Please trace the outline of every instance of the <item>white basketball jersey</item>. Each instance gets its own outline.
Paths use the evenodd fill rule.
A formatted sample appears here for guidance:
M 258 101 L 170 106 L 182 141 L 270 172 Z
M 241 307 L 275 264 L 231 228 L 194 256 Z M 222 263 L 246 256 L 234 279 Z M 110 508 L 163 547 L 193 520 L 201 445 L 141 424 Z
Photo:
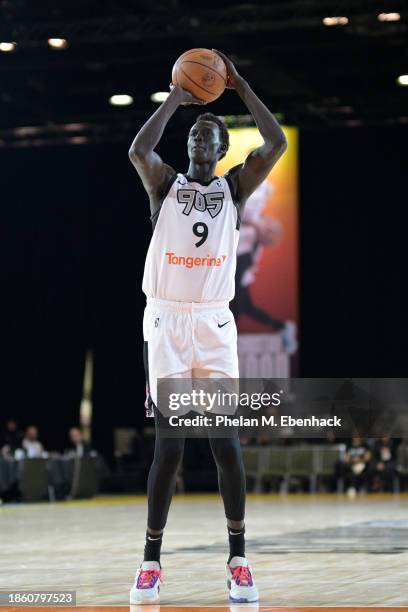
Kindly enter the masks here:
M 159 211 L 152 216 L 152 221 L 157 220 L 147 254 L 142 288 L 147 297 L 159 299 L 187 302 L 199 302 L 230 301 L 234 296 L 235 285 L 236 253 L 239 235 L 239 213 L 231 193 L 229 180 L 225 177 L 215 177 L 207 184 L 192 180 L 182 174 L 177 174 L 172 178 L 168 192 L 164 198 Z

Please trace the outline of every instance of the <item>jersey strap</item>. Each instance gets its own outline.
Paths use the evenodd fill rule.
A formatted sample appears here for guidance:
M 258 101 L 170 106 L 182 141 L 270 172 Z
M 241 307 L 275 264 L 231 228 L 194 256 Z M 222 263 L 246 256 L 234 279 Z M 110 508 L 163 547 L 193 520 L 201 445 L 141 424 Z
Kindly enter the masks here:
M 154 229 L 158 219 L 159 214 L 161 210 L 163 203 L 169 192 L 178 175 L 176 172 L 175 174 L 171 176 L 168 182 L 161 198 L 159 207 L 157 209 L 150 217 L 151 223 L 152 221 L 153 231 Z
M 229 171 L 224 175 L 224 177 L 228 184 L 233 202 L 236 208 L 237 214 L 237 220 L 236 229 L 238 230 L 240 229 L 241 221 L 240 207 L 240 203 L 237 197 L 236 190 L 235 190 L 230 176 L 230 172 L 235 170 L 239 167 L 243 165 L 241 164 L 240 166 L 236 166 Z

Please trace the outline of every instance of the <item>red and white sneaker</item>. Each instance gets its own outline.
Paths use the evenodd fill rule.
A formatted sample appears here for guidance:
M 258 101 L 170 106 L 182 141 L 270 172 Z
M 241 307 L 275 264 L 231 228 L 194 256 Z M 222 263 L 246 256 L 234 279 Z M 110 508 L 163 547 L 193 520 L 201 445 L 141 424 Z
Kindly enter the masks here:
M 148 562 L 143 562 L 137 571 L 135 577 L 135 583 L 130 592 L 130 604 L 151 604 L 159 602 L 159 595 L 160 587 L 163 582 L 163 579 L 160 564 L 155 561 L 150 561 Z
M 257 602 L 259 599 L 259 594 L 254 582 L 247 559 L 243 557 L 235 556 L 231 560 L 227 566 L 227 581 L 229 592 L 229 600 L 238 603 L 244 603 Z

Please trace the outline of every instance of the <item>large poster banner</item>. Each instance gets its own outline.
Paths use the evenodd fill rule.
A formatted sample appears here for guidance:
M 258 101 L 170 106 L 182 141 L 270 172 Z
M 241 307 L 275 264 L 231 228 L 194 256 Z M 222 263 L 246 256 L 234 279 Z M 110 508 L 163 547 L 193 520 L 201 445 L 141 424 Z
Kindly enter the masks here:
M 284 127 L 288 148 L 267 178 L 247 201 L 242 220 L 238 250 L 235 299 L 231 304 L 237 323 L 240 335 L 239 348 L 243 371 L 240 375 L 285 377 L 295 373 L 290 367 L 290 356 L 295 355 L 298 349 L 297 335 L 299 310 L 298 303 L 298 133 L 295 127 Z M 248 153 L 263 143 L 257 128 L 230 128 L 230 148 L 225 158 L 218 163 L 216 174 L 223 174 L 230 168 L 243 162 Z M 248 359 L 252 365 L 244 366 Z

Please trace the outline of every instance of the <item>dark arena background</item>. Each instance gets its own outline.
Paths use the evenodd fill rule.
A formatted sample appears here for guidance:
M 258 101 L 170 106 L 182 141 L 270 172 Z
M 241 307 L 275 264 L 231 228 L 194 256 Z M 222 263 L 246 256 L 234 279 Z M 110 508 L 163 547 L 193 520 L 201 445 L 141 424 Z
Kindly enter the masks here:
M 154 444 L 154 422 L 146 417 L 142 322 L 146 299 L 141 289 L 145 257 L 152 233 L 148 199 L 127 152 L 140 127 L 160 105 L 151 96 L 169 89 L 172 65 L 184 51 L 197 47 L 221 49 L 285 128 L 296 128 L 298 141 L 296 242 L 294 287 L 298 348 L 287 359 L 287 375 L 304 378 L 391 379 L 407 377 L 408 326 L 406 320 L 408 84 L 408 3 L 404 0 L 294 0 L 290 2 L 95 0 L 0 0 L 0 164 L 1 242 L 0 535 L 4 555 L 0 563 L 0 601 L 6 591 L 76 591 L 76 605 L 126 606 L 134 572 L 140 563 L 146 518 L 146 481 Z M 242 439 L 248 482 L 247 548 L 261 592 L 260 606 L 408 606 L 407 570 L 408 540 L 408 447 L 404 429 L 382 443 L 392 452 L 388 479 L 376 472 L 375 456 L 382 451 L 381 440 L 307 439 L 284 434 L 280 440 Z M 224 520 L 217 489 L 217 472 L 206 440 L 188 441 L 163 551 L 170 586 L 163 588 L 163 606 L 226 606 Z M 187 134 L 197 115 L 208 110 L 224 118 L 230 130 L 255 126 L 250 114 L 235 92 L 228 90 L 211 105 L 179 107 L 167 126 L 157 151 L 180 172 L 188 171 Z M 348 480 L 343 459 L 355 447 L 366 449 L 371 477 L 358 485 Z M 33 459 L 20 443 L 23 437 L 41 440 L 43 452 Z M 211 586 L 200 589 L 193 582 L 208 562 Z M 187 562 L 191 576 L 184 584 L 175 564 Z M 323 465 L 322 447 L 332 453 L 321 473 L 315 467 Z

